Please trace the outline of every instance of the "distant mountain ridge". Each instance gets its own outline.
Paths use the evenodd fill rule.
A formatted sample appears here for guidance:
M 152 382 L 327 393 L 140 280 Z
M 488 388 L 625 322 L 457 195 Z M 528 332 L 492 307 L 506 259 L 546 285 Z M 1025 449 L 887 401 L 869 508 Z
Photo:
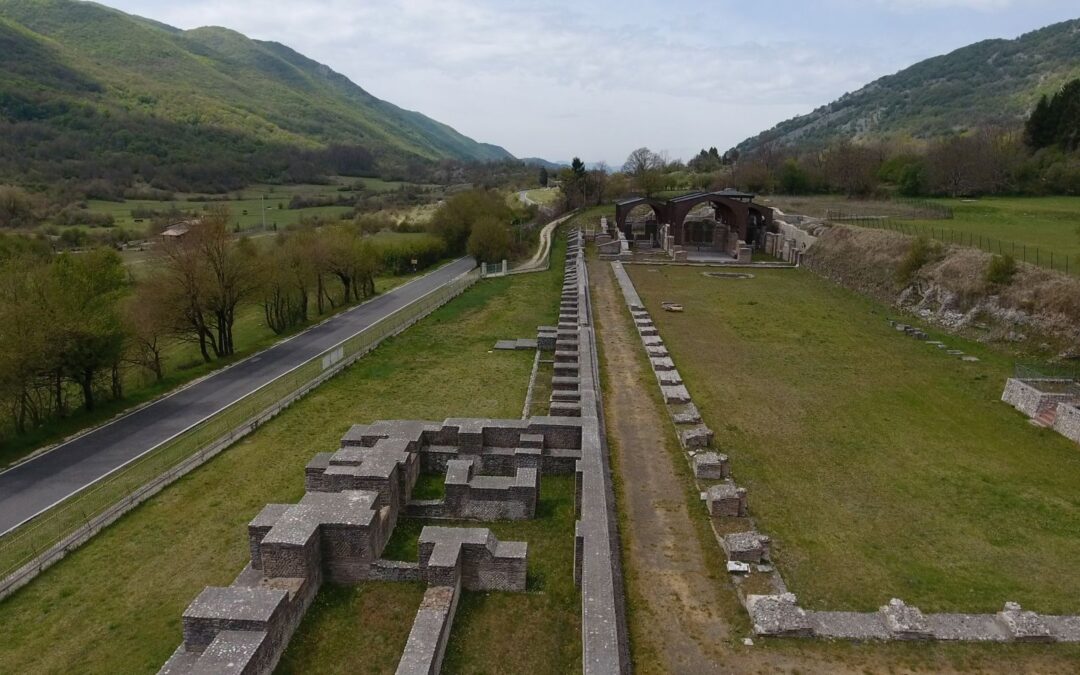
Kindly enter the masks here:
M 254 40 L 227 28 L 211 27 L 183 30 L 91 3 L 65 0 L 0 0 L 0 120 L 26 126 L 32 138 L 15 146 L 0 141 L 0 151 L 39 153 L 41 136 L 66 139 L 74 117 L 100 119 L 137 148 L 145 145 L 173 160 L 186 152 L 170 135 L 189 142 L 201 135 L 215 137 L 222 150 L 236 148 L 239 158 L 271 145 L 313 150 L 336 144 L 361 147 L 381 161 L 402 164 L 415 160 L 492 160 L 513 159 L 505 149 L 473 140 L 442 123 L 377 98 L 332 69 L 278 43 Z M 158 138 L 146 138 L 148 130 L 154 129 Z
M 899 136 L 930 138 L 987 125 L 1018 126 L 1041 94 L 1052 92 L 1069 80 L 1080 75 L 1080 18 L 1051 25 L 1011 40 L 997 39 L 985 40 L 943 55 L 924 60 L 894 74 L 879 79 L 808 114 L 793 118 L 742 142 L 736 147 L 743 153 L 757 150 L 768 144 L 780 146 L 808 146 L 823 145 L 841 136 L 861 140 Z

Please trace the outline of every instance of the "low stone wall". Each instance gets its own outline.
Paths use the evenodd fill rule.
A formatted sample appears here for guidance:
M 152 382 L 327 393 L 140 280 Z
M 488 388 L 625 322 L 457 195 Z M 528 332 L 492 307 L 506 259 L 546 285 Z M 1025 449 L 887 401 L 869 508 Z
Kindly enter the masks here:
M 397 675 L 437 675 L 440 671 L 460 593 L 460 586 L 436 586 L 428 588 L 422 600 L 411 630 L 400 662 L 396 671 Z
M 298 504 L 268 504 L 247 526 L 251 563 L 230 587 L 205 589 L 183 614 L 183 642 L 162 669 L 163 673 L 225 672 L 271 673 L 324 579 L 346 584 L 367 581 L 423 581 L 434 587 L 449 587 L 453 592 L 433 590 L 429 597 L 449 600 L 439 605 L 433 601 L 421 607 L 415 639 L 400 672 L 438 672 L 458 589 L 524 591 L 526 583 L 527 545 L 523 542 L 499 542 L 487 528 L 424 528 L 420 535 L 418 563 L 387 561 L 379 558 L 404 506 L 409 500 L 420 469 L 420 452 L 426 440 L 455 437 L 470 447 L 483 442 L 488 422 L 497 427 L 513 426 L 487 420 L 454 420 L 452 424 L 436 425 L 416 421 L 382 422 L 351 429 L 338 452 L 318 454 L 305 468 L 307 492 Z M 515 478 L 485 477 L 466 471 L 468 484 L 481 497 L 476 517 L 497 509 L 534 513 L 538 488 L 537 453 L 533 447 L 532 466 L 520 469 Z M 542 444 L 551 422 L 539 423 L 540 432 L 517 433 L 513 443 Z M 507 482 L 505 505 L 482 479 Z M 551 438 L 574 442 L 580 438 L 580 428 L 574 432 L 551 433 Z M 507 439 L 501 433 L 491 433 L 492 440 Z
M 1005 603 L 1003 610 L 995 614 L 975 614 L 953 613 L 926 614 L 898 599 L 893 599 L 876 612 L 811 611 L 799 608 L 795 594 L 786 593 L 775 595 L 750 595 L 746 601 L 756 635 L 861 640 L 928 640 L 982 642 L 1080 642 L 1080 617 L 1045 615 L 1023 610 L 1017 603 Z
M 701 421 L 701 417 L 670 356 L 621 263 L 611 264 L 646 350 L 682 446 L 698 480 L 707 485 L 701 496 L 712 519 L 721 518 L 728 522 L 745 521 L 747 530 L 722 533 L 713 521 L 713 531 L 729 562 L 729 570 L 742 574 L 752 570 L 767 574 L 774 593 L 763 595 L 738 593 L 751 617 L 755 634 L 778 637 L 804 637 L 859 640 L 939 640 L 985 642 L 1080 642 L 1080 616 L 1042 615 L 1022 610 L 1018 604 L 1009 601 L 998 614 L 926 614 L 896 598 L 875 613 L 805 610 L 799 606 L 795 595 L 788 592 L 781 575 L 770 565 L 771 539 L 756 530 L 749 512 L 746 492 L 732 481 L 728 457 L 712 450 L 713 434 Z M 1034 415 L 1054 403 L 1059 413 L 1054 428 L 1080 443 L 1080 408 L 1068 403 L 1058 403 L 1030 381 L 1010 380 L 1002 399 Z M 733 575 L 733 580 L 738 588 L 741 577 Z
M 575 579 L 581 587 L 583 671 L 588 674 L 629 673 L 631 668 L 616 513 L 604 429 L 596 338 L 592 318 L 588 278 L 580 234 L 572 236 L 568 247 L 561 312 L 555 351 L 565 354 L 562 362 L 577 365 L 579 375 L 567 379 L 552 395 L 552 415 L 557 411 L 579 421 L 581 432 L 581 456 L 575 467 L 578 480 L 575 509 L 579 517 L 575 524 Z
M 1046 411 L 1056 409 L 1060 402 L 1070 402 L 1076 398 L 1074 394 L 1058 391 L 1053 391 L 1055 385 L 1065 385 L 1073 382 L 1072 380 L 1056 378 L 1030 379 L 1008 378 L 1002 396 L 1002 400 L 1033 419 Z M 1048 387 L 1049 391 L 1041 387 Z
M 1063 403 L 1058 404 L 1053 429 L 1059 433 L 1075 442 L 1080 443 L 1080 407 L 1075 403 Z

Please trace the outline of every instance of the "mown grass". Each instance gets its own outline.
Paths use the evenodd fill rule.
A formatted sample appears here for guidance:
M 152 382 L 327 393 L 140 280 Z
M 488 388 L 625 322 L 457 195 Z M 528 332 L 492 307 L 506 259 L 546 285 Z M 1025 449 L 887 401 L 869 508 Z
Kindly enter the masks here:
M 983 359 L 969 364 L 893 330 L 885 321 L 889 310 L 802 271 L 759 271 L 751 281 L 705 278 L 698 270 L 633 266 L 629 270 L 721 449 L 731 454 L 736 479 L 749 490 L 751 510 L 764 531 L 772 535 L 779 568 L 804 605 L 816 608 L 871 610 L 897 596 L 928 611 L 997 611 L 1007 599 L 1045 613 L 1080 611 L 1080 569 L 1074 564 L 1080 553 L 1080 456 L 1075 445 L 1052 431 L 1036 428 L 998 399 L 1012 362 L 982 346 L 946 336 L 941 339 Z M 684 303 L 683 314 L 659 312 L 660 299 Z
M 181 641 L 180 613 L 205 585 L 228 585 L 248 561 L 245 524 L 268 502 L 291 503 L 303 496 L 304 465 L 315 452 L 333 449 L 350 425 L 380 419 L 441 419 L 452 416 L 516 417 L 520 414 L 532 361 L 527 354 L 490 351 L 497 338 L 532 334 L 538 324 L 550 323 L 556 316 L 560 263 L 550 273 L 486 280 L 397 338 L 391 340 L 235 446 L 142 505 L 0 604 L 0 672 L 154 673 Z M 394 617 L 413 614 L 419 597 L 410 585 L 394 585 L 386 590 L 355 591 L 355 599 L 327 601 L 357 608 L 371 600 L 382 610 L 364 620 L 364 630 L 351 632 L 350 649 L 358 656 L 373 650 L 399 651 L 400 627 Z

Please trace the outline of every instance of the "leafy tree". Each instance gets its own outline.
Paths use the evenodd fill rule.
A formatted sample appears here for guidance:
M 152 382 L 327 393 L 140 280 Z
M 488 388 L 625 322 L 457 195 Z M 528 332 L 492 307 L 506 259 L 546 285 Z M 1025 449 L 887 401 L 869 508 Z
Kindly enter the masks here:
M 439 207 L 429 223 L 428 231 L 445 240 L 449 253 L 459 253 L 465 250 L 473 226 L 481 217 L 490 216 L 501 222 L 510 222 L 513 218 L 513 213 L 502 194 L 496 191 L 474 189 L 454 195 Z
M 803 194 L 809 191 L 810 181 L 807 174 L 795 159 L 789 158 L 781 167 L 778 181 L 780 190 L 786 194 L 792 195 Z
M 493 263 L 509 258 L 512 252 L 512 242 L 509 230 L 506 224 L 491 216 L 484 216 L 477 220 L 472 229 L 467 246 L 468 253 L 480 262 Z
M 57 256 L 51 266 L 49 278 L 41 300 L 45 307 L 45 317 L 49 323 L 50 340 L 57 369 L 80 386 L 85 410 L 93 410 L 95 406 L 95 380 L 103 369 L 117 367 L 123 354 L 124 336 L 118 302 L 126 287 L 126 274 L 118 254 L 108 249 L 96 249 L 78 255 L 64 254 Z M 115 371 L 112 384 L 114 398 L 122 395 Z
M 548 171 L 546 167 L 541 166 L 539 170 L 539 174 L 538 179 L 539 185 L 543 187 L 547 187 L 549 182 L 549 175 Z

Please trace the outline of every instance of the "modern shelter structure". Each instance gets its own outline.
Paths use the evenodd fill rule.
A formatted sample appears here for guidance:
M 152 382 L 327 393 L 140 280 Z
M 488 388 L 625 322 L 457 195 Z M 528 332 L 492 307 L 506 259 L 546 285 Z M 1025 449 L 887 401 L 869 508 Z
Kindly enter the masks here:
M 711 192 L 693 192 L 666 200 L 648 197 L 636 197 L 616 203 L 616 225 L 629 241 L 666 247 L 665 237 L 671 237 L 674 246 L 721 251 L 736 250 L 739 241 L 750 245 L 762 243 L 773 222 L 773 209 L 754 203 L 755 195 L 730 189 Z M 643 227 L 630 219 L 631 212 L 643 206 L 648 207 L 656 218 L 646 218 Z M 714 218 L 687 218 L 695 208 L 703 204 L 711 205 Z

